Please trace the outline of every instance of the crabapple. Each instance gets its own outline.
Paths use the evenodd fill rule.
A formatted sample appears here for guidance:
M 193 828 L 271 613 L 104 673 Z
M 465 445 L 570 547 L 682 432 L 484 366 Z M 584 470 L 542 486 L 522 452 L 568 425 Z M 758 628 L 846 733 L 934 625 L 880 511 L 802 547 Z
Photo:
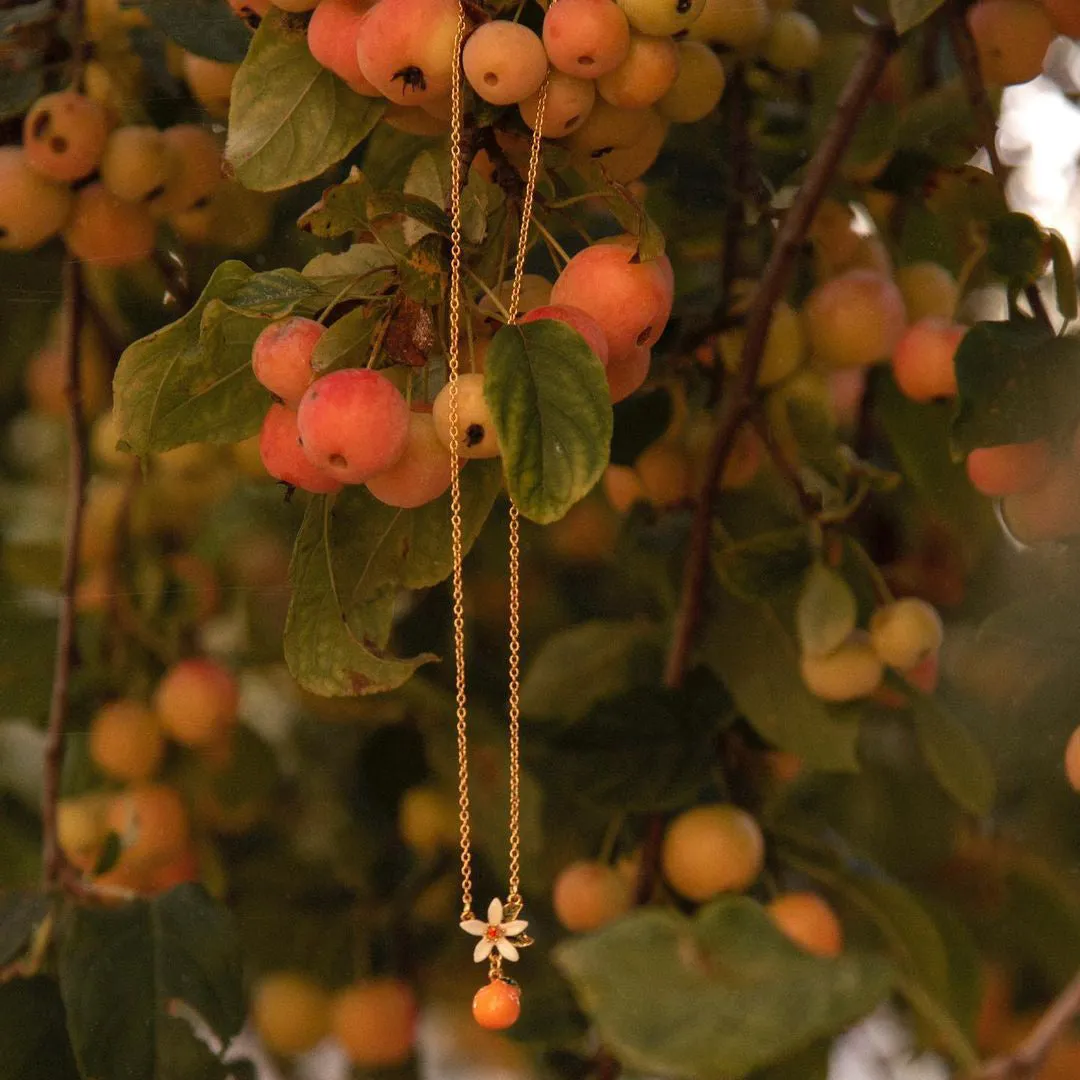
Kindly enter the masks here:
M 273 6 L 270 0 L 228 0 L 230 8 L 240 17 L 249 20 L 260 19 L 266 16 Z
M 331 1029 L 351 1063 L 368 1067 L 398 1066 L 411 1056 L 415 1040 L 417 1005 L 413 991 L 405 982 L 391 978 L 377 978 L 358 982 L 339 993 L 332 1004 Z
M 713 50 L 700 41 L 689 40 L 677 42 L 678 73 L 674 82 L 655 107 L 660 115 L 675 123 L 693 123 L 705 118 L 715 109 L 723 94 L 726 83 L 726 75 L 722 62 Z
M 129 125 L 118 128 L 111 133 L 106 144 L 100 167 L 101 180 L 106 189 L 119 199 L 146 204 L 153 213 L 155 202 L 165 194 L 168 182 L 177 165 L 167 142 L 159 129 L 149 125 Z
M 1040 440 L 975 449 L 968 454 L 966 461 L 967 474 L 972 485 L 983 494 L 992 497 L 1001 497 L 1026 492 L 1038 486 L 1049 476 L 1052 466 L 1051 452 L 1048 442 Z
M 73 196 L 69 188 L 46 178 L 29 166 L 23 149 L 12 146 L 0 147 L 0 250 L 27 251 L 37 247 L 61 231 L 72 214 Z
M 451 463 L 448 448 L 439 440 L 432 413 L 410 412 L 405 449 L 397 462 L 389 468 L 369 478 L 367 482 L 368 491 L 379 501 L 391 506 L 409 508 L 422 506 L 438 498 L 449 488 L 451 481 Z
M 606 371 L 611 402 L 616 403 L 631 395 L 643 385 L 649 374 L 651 363 L 651 350 L 648 346 L 635 347 L 627 354 L 616 361 L 609 361 Z
M 221 147 L 216 137 L 208 130 L 196 124 L 179 124 L 165 129 L 162 134 L 176 164 L 175 171 L 166 184 L 166 190 L 155 202 L 155 211 L 164 214 L 176 214 L 207 205 L 213 195 L 223 183 Z
M 822 365 L 832 368 L 867 366 L 890 357 L 904 331 L 906 319 L 902 295 L 896 285 L 883 274 L 867 270 L 853 270 L 820 285 L 808 296 L 803 313 L 812 355 Z
M 458 0 L 378 0 L 359 25 L 356 42 L 358 64 L 364 77 L 391 101 L 413 105 L 446 96 L 450 92 L 452 71 L 456 60 L 454 47 L 458 16 Z
M 815 22 L 803 13 L 795 11 L 784 11 L 776 14 L 761 48 L 762 58 L 775 69 L 786 72 L 808 71 L 817 65 L 821 53 L 821 35 Z
M 1080 8 L 1075 4 L 1075 0 L 1042 0 L 1043 5 L 1058 33 L 1076 39 L 1080 38 Z
M 301 443 L 309 459 L 324 472 L 344 483 L 362 483 L 395 464 L 404 452 L 409 429 L 409 409 L 402 394 L 386 376 L 376 371 L 352 368 L 332 372 L 312 384 L 302 398 L 297 413 Z
M 649 261 L 636 261 L 636 245 L 633 238 L 621 237 L 616 242 L 594 244 L 577 253 L 563 269 L 552 290 L 551 303 L 578 307 L 591 315 L 603 329 L 608 342 L 611 363 L 621 362 L 634 348 L 651 347 L 659 338 L 665 327 L 671 310 L 672 296 L 670 265 L 665 255 Z
M 912 400 L 925 402 L 938 398 L 955 396 L 957 392 L 955 365 L 955 353 L 969 328 L 938 317 L 927 317 L 909 326 L 894 348 L 891 361 L 894 378 L 901 391 Z
M 636 32 L 631 34 L 629 49 L 625 58 L 617 67 L 596 80 L 597 91 L 606 102 L 619 108 L 642 109 L 654 104 L 671 88 L 678 74 L 678 49 L 669 37 L 655 37 Z
M 105 705 L 94 714 L 90 724 L 88 741 L 90 757 L 103 773 L 115 779 L 131 782 L 148 780 L 156 773 L 164 757 L 165 741 L 159 720 L 147 706 L 133 699 L 122 699 Z
M 625 14 L 632 28 L 643 34 L 661 36 L 669 36 L 685 30 L 699 18 L 705 5 L 705 0 L 616 0 Z
M 1070 786 L 1076 791 L 1080 792 L 1080 726 L 1071 735 L 1067 743 L 1065 754 L 1065 771 Z
M 232 85 L 240 65 L 212 60 L 190 52 L 185 52 L 182 59 L 182 74 L 193 96 L 205 109 L 210 116 L 216 119 L 225 119 L 228 115 Z
M 959 288 L 956 279 L 946 268 L 934 262 L 924 261 L 897 268 L 894 279 L 902 294 L 909 321 L 915 322 L 928 317 L 936 317 L 951 321 L 954 317 L 959 299 Z
M 75 91 L 62 91 L 45 95 L 37 100 L 26 115 L 23 124 L 23 146 L 27 163 L 42 174 L 56 181 L 71 182 L 85 178 L 96 169 L 102 157 L 109 131 L 109 115 L 103 105 Z
M 166 733 L 181 744 L 196 747 L 216 743 L 226 735 L 237 720 L 239 692 L 235 676 L 223 666 L 208 658 L 189 658 L 171 666 L 158 684 L 154 696 L 154 708 Z
M 578 78 L 553 69 L 549 75 L 542 132 L 545 137 L 560 138 L 569 135 L 584 124 L 592 110 L 596 99 L 595 81 Z M 524 122 L 531 129 L 535 128 L 540 94 L 534 93 L 520 102 L 519 111 Z
M 538 91 L 548 71 L 548 62 L 543 43 L 536 33 L 522 24 L 505 20 L 494 20 L 478 27 L 466 41 L 462 54 L 462 65 L 466 79 L 480 98 L 495 105 L 517 104 Z
M 404 842 L 422 856 L 431 857 L 457 843 L 459 834 L 458 808 L 440 789 L 429 785 L 418 785 L 407 790 L 402 797 L 398 809 L 398 830 Z
M 602 154 L 605 171 L 612 180 L 625 185 L 643 176 L 655 163 L 666 141 L 670 123 L 652 108 L 641 111 L 645 121 L 642 133 L 634 143 L 625 147 L 616 147 Z
M 373 5 L 373 0 L 320 0 L 312 13 L 306 32 L 309 50 L 316 61 L 339 77 L 354 91 L 363 95 L 381 97 L 381 91 L 362 75 L 358 62 L 356 44 L 360 25 Z
M 778 896 L 766 906 L 766 911 L 779 930 L 805 951 L 820 957 L 834 957 L 840 954 L 843 948 L 843 931 L 839 921 L 831 906 L 818 895 L 808 892 L 794 892 Z
M 145 207 L 118 199 L 98 181 L 83 188 L 76 194 L 71 219 L 64 233 L 65 242 L 72 253 L 85 262 L 108 268 L 120 268 L 147 260 L 154 249 L 156 225 Z
M 697 20 L 690 26 L 689 35 L 691 39 L 736 49 L 745 49 L 757 45 L 765 35 L 769 26 L 771 15 L 765 0 L 706 0 Z
M 627 513 L 635 503 L 646 500 L 646 494 L 642 482 L 633 468 L 621 465 L 609 465 L 605 470 L 601 480 L 603 491 L 611 507 L 619 514 Z
M 319 468 L 309 459 L 301 445 L 296 413 L 284 405 L 273 403 L 264 418 L 259 437 L 259 453 L 265 472 L 275 479 L 291 487 L 317 494 L 332 494 L 342 490 L 342 483 Z
M 966 19 L 978 53 L 980 68 L 987 82 L 997 85 L 1014 85 L 1028 82 L 1041 74 L 1046 53 L 1055 36 L 1055 29 L 1047 10 L 1036 0 L 980 0 L 967 10 Z
M 116 795 L 109 806 L 106 819 L 108 828 L 119 836 L 122 844 L 122 852 L 119 862 L 127 869 L 146 870 L 157 867 L 172 860 L 187 848 L 190 838 L 189 814 L 176 788 L 162 784 L 142 784 L 128 789 Z
M 576 154 L 583 157 L 600 158 L 615 149 L 632 147 L 645 134 L 647 121 L 644 110 L 625 110 L 611 105 L 602 98 L 597 98 L 587 120 L 567 138 L 566 144 Z
M 757 821 L 744 810 L 728 804 L 712 804 L 693 808 L 678 815 L 667 828 L 662 845 L 661 858 L 664 877 L 676 892 L 692 902 L 702 903 L 724 892 L 740 892 L 750 886 L 760 874 L 764 861 L 764 839 Z
M 313 10 L 319 2 L 319 0 L 273 0 L 273 6 L 285 11 L 293 13 L 304 13 Z
M 1001 511 L 1009 529 L 1019 541 L 1031 544 L 1080 534 L 1080 466 L 1074 461 L 1062 461 L 1053 464 L 1047 476 L 1035 487 L 1006 497 Z
M 556 917 L 565 928 L 573 932 L 583 932 L 598 929 L 629 911 L 632 900 L 631 893 L 625 880 L 612 866 L 602 862 L 581 860 L 564 867 L 555 878 L 552 901 Z
M 634 468 L 649 503 L 657 507 L 674 506 L 686 500 L 693 494 L 693 469 L 691 459 L 684 449 L 674 444 L 661 441 L 654 443 L 645 449 L 635 461 Z
M 90 871 L 96 863 L 109 830 L 107 819 L 111 800 L 108 794 L 96 792 L 90 794 L 60 799 L 57 805 L 57 835 L 59 847 L 71 864 L 83 871 Z
M 260 978 L 254 988 L 251 1008 L 253 1025 L 264 1045 L 273 1053 L 288 1057 L 304 1053 L 311 1049 L 330 1033 L 331 995 L 303 973 L 277 972 Z
M 573 505 L 563 518 L 553 523 L 547 532 L 548 542 L 553 553 L 567 563 L 587 565 L 604 562 L 610 558 L 618 533 L 618 520 L 605 503 L 597 498 L 587 498 Z
M 560 71 L 582 78 L 595 79 L 617 67 L 626 56 L 630 45 L 630 28 L 625 13 L 611 0 L 560 0 L 548 8 L 543 23 L 543 43 L 552 65 Z
M 901 671 L 906 671 L 915 667 L 941 647 L 944 637 L 943 623 L 936 609 L 926 601 L 916 597 L 905 597 L 878 608 L 871 617 L 869 625 L 870 644 L 880 659 L 886 664 Z
M 800 317 L 785 301 L 780 301 L 774 306 L 757 379 L 758 386 L 766 388 L 782 381 L 794 372 L 802 361 L 805 350 L 805 337 Z M 746 335 L 744 329 L 725 331 L 718 340 L 720 354 L 726 368 L 734 373 L 741 364 L 743 347 Z
M 512 1026 L 520 1016 L 520 987 L 504 979 L 496 978 L 476 992 L 472 1004 L 472 1010 L 474 1018 L 479 1026 L 488 1030 L 504 1030 Z
M 299 316 L 292 316 L 270 323 L 256 338 L 252 352 L 252 365 L 256 379 L 268 390 L 290 408 L 295 410 L 314 379 L 312 368 L 312 355 L 317 344 L 325 332 L 325 326 L 311 319 Z
M 65 416 L 68 409 L 66 356 L 57 327 L 43 346 L 33 355 L 24 372 L 24 385 L 29 405 L 36 412 L 53 416 Z M 108 407 L 112 372 L 109 354 L 99 332 L 92 321 L 86 320 L 81 327 L 78 344 L 78 354 L 83 410 L 88 417 L 94 417 Z
M 517 321 L 522 324 L 548 319 L 561 322 L 569 326 L 581 336 L 595 356 L 606 368 L 609 358 L 607 341 L 603 330 L 593 317 L 581 309 L 565 305 L 543 305 L 532 309 Z
M 856 631 L 837 650 L 825 655 L 804 654 L 800 660 L 800 669 L 803 681 L 810 693 L 822 700 L 832 702 L 847 702 L 867 697 L 880 686 L 884 673 L 884 664 L 865 634 Z
M 496 432 L 484 394 L 484 375 L 468 373 L 459 376 L 457 401 L 459 454 L 463 459 L 499 457 L 500 451 Z M 450 383 L 439 391 L 434 400 L 432 414 L 435 431 L 439 441 L 449 450 L 451 446 L 450 422 L 451 418 Z

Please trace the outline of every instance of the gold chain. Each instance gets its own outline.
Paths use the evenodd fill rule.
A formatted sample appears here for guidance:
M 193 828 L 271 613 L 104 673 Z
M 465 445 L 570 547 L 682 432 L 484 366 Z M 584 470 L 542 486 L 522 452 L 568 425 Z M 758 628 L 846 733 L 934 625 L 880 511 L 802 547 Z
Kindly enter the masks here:
M 449 197 L 451 222 L 451 257 L 449 287 L 448 393 L 450 418 L 452 579 L 461 879 L 463 920 L 473 918 L 471 827 L 467 730 L 468 702 L 466 685 L 462 505 L 459 465 L 458 379 L 460 367 L 460 339 L 462 262 L 463 112 L 463 92 L 461 54 L 467 29 L 464 7 L 459 4 L 451 88 L 451 188 Z M 508 908 L 520 908 L 520 524 L 518 509 L 511 499 L 509 517 L 508 733 L 509 737 L 509 848 Z M 548 86 L 546 78 L 538 93 L 537 111 L 521 212 L 517 249 L 508 311 L 509 323 L 516 322 L 519 311 L 536 184 L 541 160 L 543 124 Z

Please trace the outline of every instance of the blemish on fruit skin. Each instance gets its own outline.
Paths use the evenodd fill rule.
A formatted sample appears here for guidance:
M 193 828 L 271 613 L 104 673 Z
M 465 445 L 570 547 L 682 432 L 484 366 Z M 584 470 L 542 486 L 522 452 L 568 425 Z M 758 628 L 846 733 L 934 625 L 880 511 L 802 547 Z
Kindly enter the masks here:
M 51 116 L 49 110 L 43 110 L 34 120 L 31 130 L 32 136 L 36 139 L 41 139 L 50 124 Z
M 329 463 L 338 468 L 346 468 L 348 463 L 346 458 L 340 454 L 332 454 L 329 459 Z
M 474 423 L 468 426 L 464 434 L 465 436 L 464 441 L 466 446 L 470 448 L 474 447 L 482 443 L 485 436 L 485 431 L 482 425 Z
M 414 65 L 410 65 L 392 74 L 391 81 L 402 80 L 402 93 L 404 97 L 408 89 L 426 91 L 427 87 L 426 77 L 422 69 Z

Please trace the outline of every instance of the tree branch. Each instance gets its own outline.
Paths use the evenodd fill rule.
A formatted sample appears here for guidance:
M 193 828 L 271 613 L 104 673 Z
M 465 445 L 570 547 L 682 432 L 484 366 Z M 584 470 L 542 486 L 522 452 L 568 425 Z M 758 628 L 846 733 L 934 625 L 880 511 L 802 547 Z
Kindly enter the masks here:
M 892 26 L 881 26 L 873 31 L 862 59 L 852 73 L 840 99 L 833 119 L 808 167 L 805 178 L 784 220 L 749 312 L 740 368 L 728 392 L 715 409 L 716 429 L 707 459 L 690 535 L 689 550 L 674 634 L 665 670 L 665 685 L 678 688 L 685 676 L 701 616 L 711 535 L 711 524 L 715 487 L 741 428 L 755 406 L 757 381 L 773 309 L 786 290 L 796 259 L 818 207 L 849 144 L 871 94 L 899 41 Z
M 1036 1080 L 1040 1073 L 1050 1051 L 1080 1011 L 1080 973 L 1077 973 L 1017 1049 L 1008 1055 L 993 1059 L 983 1065 L 972 1075 L 971 1080 Z
M 45 743 L 42 809 L 43 827 L 43 874 L 46 887 L 61 883 L 67 863 L 58 842 L 57 815 L 64 745 L 64 728 L 67 719 L 71 673 L 76 661 L 75 630 L 75 604 L 88 458 L 87 430 L 82 408 L 82 393 L 79 365 L 79 340 L 83 314 L 83 295 L 81 267 L 76 257 L 68 256 L 63 265 L 63 347 L 65 356 L 68 441 L 69 445 L 67 514 L 54 673 Z

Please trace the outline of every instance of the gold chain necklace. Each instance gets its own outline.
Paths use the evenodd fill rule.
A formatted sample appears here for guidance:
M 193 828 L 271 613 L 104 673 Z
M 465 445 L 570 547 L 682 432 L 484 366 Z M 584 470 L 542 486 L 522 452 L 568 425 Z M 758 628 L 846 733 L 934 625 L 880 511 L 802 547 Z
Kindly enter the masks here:
M 488 907 L 484 921 L 473 912 L 473 895 L 467 723 L 468 709 L 465 651 L 462 506 L 460 476 L 458 386 L 460 350 L 462 247 L 463 128 L 464 124 L 462 51 L 467 29 L 464 7 L 459 4 L 451 90 L 450 185 L 451 251 L 449 290 L 448 394 L 450 419 L 452 580 L 462 904 L 461 925 L 465 931 L 480 938 L 473 951 L 476 962 L 489 961 L 489 983 L 477 993 L 472 1007 L 478 1023 L 491 1028 L 508 1027 L 516 1020 L 519 1010 L 519 988 L 503 974 L 503 960 L 517 960 L 518 949 L 532 943 L 523 933 L 528 924 L 520 918 L 523 902 L 520 893 L 520 538 L 518 509 L 511 499 L 509 515 L 509 648 L 507 712 L 509 740 L 509 856 L 508 890 L 505 903 L 496 897 Z M 540 157 L 548 82 L 546 78 L 539 91 L 527 177 L 522 199 L 518 240 L 508 312 L 508 325 L 517 320 Z

